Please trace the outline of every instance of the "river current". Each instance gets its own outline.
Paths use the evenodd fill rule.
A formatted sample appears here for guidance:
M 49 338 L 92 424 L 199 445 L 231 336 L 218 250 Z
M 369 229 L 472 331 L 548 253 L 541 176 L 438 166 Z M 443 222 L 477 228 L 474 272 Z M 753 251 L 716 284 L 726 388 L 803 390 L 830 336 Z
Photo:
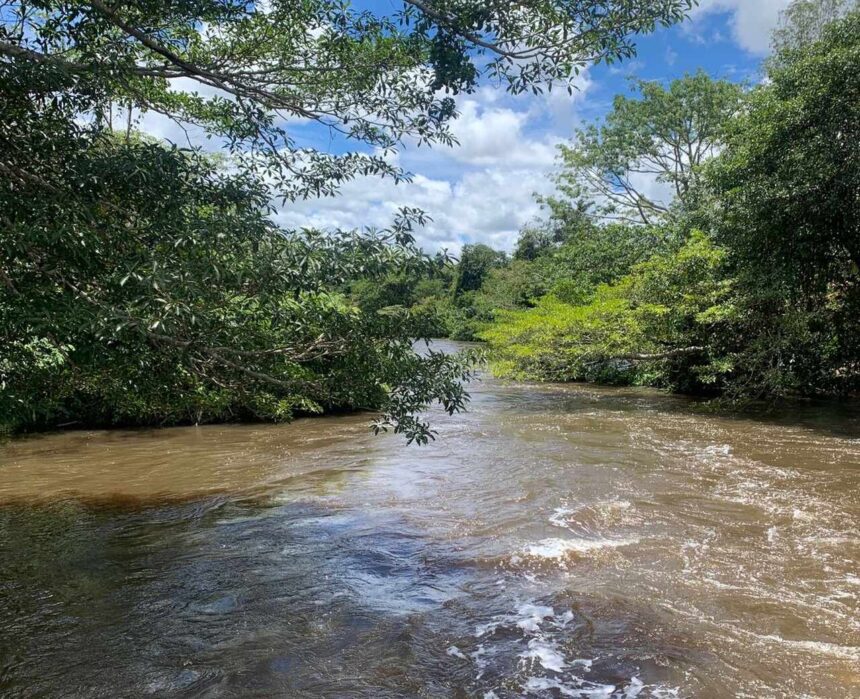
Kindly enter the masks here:
M 504 383 L 486 376 L 472 387 L 471 411 L 454 417 L 435 416 L 438 439 L 428 447 L 408 447 L 395 435 L 372 436 L 365 415 L 302 420 L 284 426 L 213 426 L 156 430 L 68 432 L 14 441 L 0 447 L 0 697 L 479 697 L 562 697 L 614 699 L 689 697 L 860 697 L 860 423 L 856 412 L 808 406 L 784 415 L 718 417 L 686 399 L 646 390 Z

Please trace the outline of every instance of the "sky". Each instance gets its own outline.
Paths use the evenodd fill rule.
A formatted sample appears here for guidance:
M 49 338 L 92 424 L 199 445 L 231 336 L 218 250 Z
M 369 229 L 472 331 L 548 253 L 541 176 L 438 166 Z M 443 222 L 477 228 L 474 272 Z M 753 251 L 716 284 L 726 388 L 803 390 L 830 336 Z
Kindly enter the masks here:
M 753 83 L 761 81 L 760 65 L 768 50 L 771 33 L 789 0 L 702 0 L 685 23 L 637 38 L 638 56 L 617 65 L 592 67 L 578 78 L 577 90 L 571 97 L 565 89 L 547 94 L 511 96 L 499 88 L 481 87 L 474 94 L 458 96 L 459 119 L 451 127 L 461 145 L 453 147 L 403 148 L 397 157 L 400 165 L 412 174 L 412 182 L 397 185 L 371 176 L 346 183 L 338 197 L 286 203 L 275 216 L 285 228 L 353 228 L 362 226 L 385 227 L 402 205 L 423 208 L 434 220 L 417 234 L 418 243 L 429 253 L 445 248 L 456 255 L 466 243 L 486 243 L 498 249 L 512 250 L 520 229 L 542 215 L 534 194 L 549 193 L 558 144 L 569 140 L 577 127 L 597 120 L 609 110 L 614 95 L 629 91 L 630 78 L 665 81 L 702 69 L 716 78 Z M 143 127 L 159 136 L 171 137 L 170 128 L 153 116 L 146 119 Z M 328 148 L 327 135 L 297 125 L 306 132 L 300 134 L 322 150 Z

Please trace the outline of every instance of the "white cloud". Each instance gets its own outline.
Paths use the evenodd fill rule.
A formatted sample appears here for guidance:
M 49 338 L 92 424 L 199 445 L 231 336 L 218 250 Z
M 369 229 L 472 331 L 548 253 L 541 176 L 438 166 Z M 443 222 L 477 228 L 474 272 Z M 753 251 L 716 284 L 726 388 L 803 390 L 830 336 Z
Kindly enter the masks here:
M 549 116 L 555 129 L 561 131 L 565 138 L 569 138 L 572 134 L 574 127 L 580 123 L 581 119 L 578 110 L 581 102 L 587 98 L 588 93 L 594 85 L 587 68 L 575 78 L 573 85 L 574 89 L 571 94 L 565 89 L 557 89 L 543 94 L 541 98 L 533 106 L 532 115 L 539 118 L 542 112 Z
M 631 176 L 630 181 L 634 188 L 644 196 L 654 202 L 667 206 L 672 202 L 674 195 L 673 187 L 670 183 L 658 181 L 657 176 L 649 173 L 635 173 Z
M 557 144 L 569 137 L 579 120 L 578 105 L 592 85 L 586 70 L 574 81 L 577 88 L 572 95 L 561 89 L 536 97 L 532 95 L 508 96 L 503 90 L 486 87 L 459 99 L 460 116 L 451 126 L 460 145 L 453 147 L 415 148 L 414 144 L 390 158 L 415 174 L 412 182 L 398 185 L 375 177 L 363 177 L 345 184 L 338 196 L 287 203 L 276 215 L 278 223 L 288 228 L 330 228 L 383 227 L 389 225 L 398 209 L 406 205 L 424 209 L 434 219 L 424 230 L 416 232 L 420 244 L 429 252 L 443 247 L 457 253 L 466 242 L 483 242 L 502 249 L 513 249 L 519 229 L 540 214 L 533 194 L 552 191 L 548 175 L 555 161 Z M 152 111 L 141 116 L 137 126 L 149 134 L 183 145 L 199 145 L 216 151 L 222 145 L 217 138 L 207 142 L 204 130 L 179 124 Z M 202 90 L 192 81 L 175 81 L 173 89 L 211 96 L 217 92 Z
M 409 205 L 424 209 L 434 219 L 425 229 L 417 233 L 418 242 L 428 251 L 445 248 L 457 253 L 465 243 L 483 242 L 501 249 L 512 250 L 521 227 L 539 216 L 540 208 L 534 200 L 534 193 L 548 193 L 554 188 L 548 177 L 555 161 L 556 145 L 570 136 L 579 119 L 577 108 L 591 84 L 586 72 L 577 79 L 578 90 L 571 94 L 558 90 L 539 96 L 509 96 L 498 90 L 485 88 L 461 99 L 458 105 L 461 116 L 451 127 L 460 144 L 452 148 L 408 149 L 401 153 L 399 163 L 416 174 L 413 181 L 399 185 L 372 177 L 361 178 L 346 184 L 337 197 L 289 203 L 278 214 L 278 222 L 285 227 L 352 228 L 359 226 L 386 227 L 399 207 Z
M 452 131 L 459 143 L 441 156 L 448 155 L 455 160 L 466 165 L 485 166 L 503 165 L 508 166 L 546 166 L 552 162 L 555 152 L 555 139 L 535 140 L 523 133 L 529 119 L 529 113 L 503 107 L 487 106 L 474 99 L 467 99 L 460 104 L 460 117 L 452 124 Z
M 674 66 L 677 60 L 678 56 L 677 52 L 671 49 L 671 47 L 667 47 L 664 56 L 665 61 L 668 66 Z
M 771 33 L 777 25 L 781 12 L 790 4 L 791 0 L 703 0 L 692 14 L 692 23 L 686 26 L 693 32 L 701 30 L 701 19 L 710 14 L 721 12 L 732 12 L 732 28 L 735 41 L 748 52 L 760 55 L 766 54 L 770 46 Z
M 546 192 L 551 188 L 544 169 L 530 169 L 499 167 L 473 170 L 452 181 L 416 175 L 412 183 L 398 185 L 372 177 L 363 177 L 345 185 L 340 195 L 333 198 L 288 203 L 277 215 L 278 223 L 288 228 L 309 227 L 350 229 L 360 225 L 383 227 L 390 223 L 396 211 L 403 206 L 417 206 L 427 211 L 434 220 L 417 233 L 418 242 L 429 252 L 444 247 L 456 253 L 466 242 L 485 242 L 498 248 L 512 249 L 520 228 L 538 215 L 539 209 L 532 195 L 537 191 Z

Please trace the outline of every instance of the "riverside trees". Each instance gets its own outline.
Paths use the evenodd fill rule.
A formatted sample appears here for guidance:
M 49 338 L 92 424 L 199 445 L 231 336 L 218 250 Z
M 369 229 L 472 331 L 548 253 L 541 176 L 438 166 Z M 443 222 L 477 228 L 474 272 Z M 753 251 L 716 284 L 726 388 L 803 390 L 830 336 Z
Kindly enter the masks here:
M 594 253 L 587 240 L 602 240 L 606 247 L 586 276 L 569 265 L 571 284 L 592 278 L 599 282 L 578 299 L 565 298 L 562 283 L 532 308 L 502 311 L 485 331 L 502 370 L 514 375 L 555 380 L 596 380 L 655 384 L 681 390 L 719 393 L 741 399 L 773 398 L 788 395 L 851 395 L 860 390 L 860 89 L 860 10 L 833 9 L 838 3 L 820 2 L 840 17 L 825 26 L 807 22 L 815 4 L 801 0 L 789 12 L 768 67 L 768 81 L 745 94 L 702 76 L 648 89 L 635 104 L 619 99 L 605 124 L 563 151 L 561 181 L 569 184 L 568 198 L 551 202 L 548 230 L 563 228 L 570 212 L 593 211 L 598 217 L 621 215 L 628 223 L 623 229 L 599 227 L 597 231 L 536 258 L 535 265 Z M 708 155 L 687 165 L 688 156 L 668 167 L 655 167 L 678 151 L 664 136 L 664 123 L 696 124 L 701 104 L 718 105 L 717 95 L 731 96 L 708 131 L 719 136 L 702 151 Z M 676 189 L 672 203 L 658 207 L 628 184 L 628 173 L 641 171 L 643 161 Z M 647 259 L 618 270 L 634 242 L 650 235 L 653 244 L 638 249 Z M 618 196 L 598 198 L 607 187 Z M 669 99 L 675 94 L 685 94 L 683 101 Z M 805 25 L 793 32 L 792 21 Z
M 542 0 L 520 7 L 503 0 L 406 0 L 390 14 L 354 8 L 339 0 L 272 0 L 262 3 L 221 0 L 146 0 L 130 3 L 1 0 L 0 10 L 0 334 L 0 422 L 15 431 L 67 424 L 163 424 L 238 418 L 286 419 L 297 412 L 381 407 L 380 428 L 390 427 L 419 442 L 428 439 L 431 428 L 415 414 L 436 400 L 452 413 L 465 405 L 468 359 L 413 352 L 412 339 L 421 333 L 408 316 L 363 312 L 340 293 L 347 281 L 403 273 L 432 263 L 414 246 L 412 231 L 425 214 L 406 209 L 387 231 L 285 231 L 272 224 L 272 202 L 336 194 L 342 183 L 360 175 L 407 179 L 389 156 L 405 143 L 451 143 L 448 124 L 456 115 L 455 94 L 472 90 L 486 76 L 516 92 L 569 83 L 582 66 L 632 55 L 632 35 L 681 19 L 690 0 L 625 0 L 597 1 Z M 142 113 L 157 113 L 221 146 L 220 156 L 158 142 L 134 132 Z M 315 124 L 341 140 L 340 152 L 323 152 L 296 138 L 298 124 Z

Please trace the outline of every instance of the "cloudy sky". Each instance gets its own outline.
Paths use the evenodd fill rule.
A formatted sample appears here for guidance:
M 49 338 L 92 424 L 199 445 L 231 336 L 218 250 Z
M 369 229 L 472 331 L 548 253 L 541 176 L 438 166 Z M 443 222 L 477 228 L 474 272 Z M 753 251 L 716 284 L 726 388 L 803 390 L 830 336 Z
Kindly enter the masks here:
M 615 94 L 627 91 L 630 77 L 666 81 L 701 68 L 716 78 L 754 82 L 760 79 L 760 64 L 768 49 L 770 33 L 789 0 L 703 0 L 686 23 L 638 39 L 638 57 L 620 65 L 594 67 L 580 78 L 578 91 L 571 96 L 564 90 L 542 96 L 526 95 L 513 97 L 495 89 L 483 88 L 458 100 L 461 116 L 452 128 L 461 145 L 453 148 L 405 149 L 399 154 L 399 163 L 413 175 L 412 183 L 398 185 L 368 177 L 347 184 L 339 197 L 290 203 L 279 212 L 278 221 L 287 227 L 350 228 L 363 225 L 384 227 L 401 205 L 417 206 L 427 211 L 434 221 L 419 233 L 419 241 L 429 253 L 444 247 L 456 254 L 464 243 L 485 242 L 497 248 L 512 249 L 520 227 L 541 215 L 533 194 L 549 191 L 548 174 L 553 168 L 557 144 L 569 138 L 577 126 L 599 118 L 607 111 Z M 143 128 L 170 138 L 170 126 L 149 118 Z M 325 136 L 309 132 L 301 134 L 318 147 L 326 148 Z

